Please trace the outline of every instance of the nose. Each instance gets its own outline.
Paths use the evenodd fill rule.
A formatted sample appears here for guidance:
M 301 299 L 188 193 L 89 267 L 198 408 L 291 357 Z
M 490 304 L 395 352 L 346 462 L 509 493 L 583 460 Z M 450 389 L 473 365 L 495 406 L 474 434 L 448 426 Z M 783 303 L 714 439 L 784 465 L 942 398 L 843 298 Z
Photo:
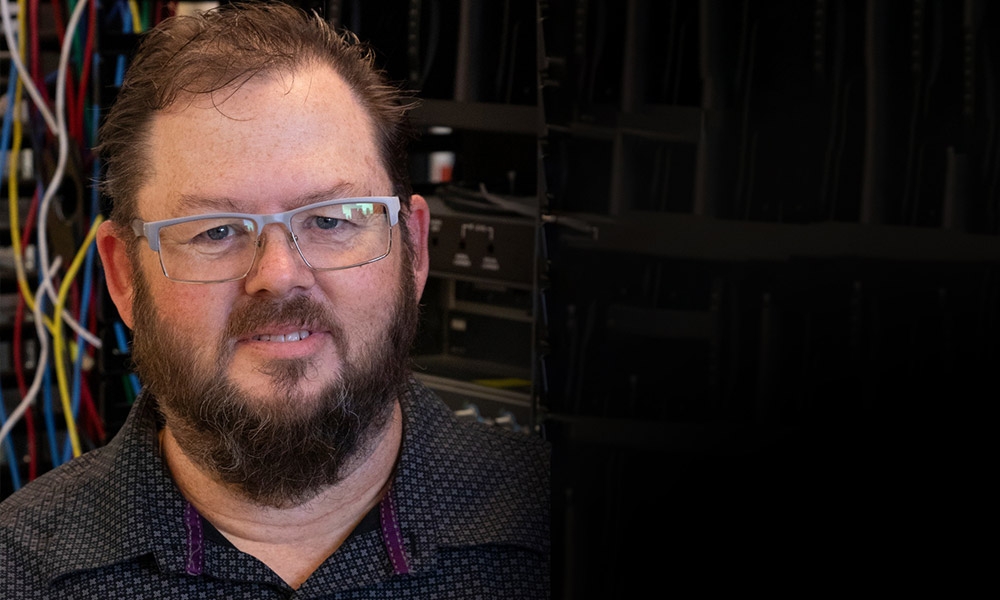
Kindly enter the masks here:
M 267 226 L 262 230 L 257 242 L 257 248 L 253 266 L 244 281 L 247 293 L 253 295 L 261 294 L 284 295 L 296 288 L 308 288 L 315 283 L 314 272 L 308 267 L 299 253 L 290 231 L 280 224 L 276 223 Z

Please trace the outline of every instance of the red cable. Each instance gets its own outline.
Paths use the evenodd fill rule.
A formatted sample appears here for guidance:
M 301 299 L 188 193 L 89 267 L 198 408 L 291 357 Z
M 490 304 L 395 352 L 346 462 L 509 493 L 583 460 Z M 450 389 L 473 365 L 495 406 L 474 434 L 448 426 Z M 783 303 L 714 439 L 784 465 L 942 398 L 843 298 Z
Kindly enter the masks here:
M 38 20 L 38 0 L 31 0 L 29 7 L 29 18 L 30 32 L 29 39 L 31 56 L 30 73 L 31 78 L 46 104 L 50 103 L 47 87 L 41 74 L 40 60 L 40 56 Z
M 82 60 L 81 71 L 78 83 L 75 103 L 71 101 L 67 103 L 67 109 L 72 105 L 71 121 L 69 125 L 71 135 L 81 146 L 85 143 L 84 136 L 84 113 L 88 80 L 89 80 L 92 63 L 90 59 L 93 52 L 97 21 L 96 2 L 91 1 L 88 14 L 87 35 Z M 79 383 L 80 399 L 80 407 L 85 418 L 85 425 L 92 438 L 96 435 L 98 440 L 102 442 L 105 436 L 103 425 L 97 412 L 83 372 Z M 79 285 L 74 282 L 71 288 L 73 312 L 79 317 L 81 303 Z M 70 77 L 67 82 L 73 83 Z
M 77 135 L 78 130 L 82 122 L 81 111 L 82 110 L 78 102 L 78 98 L 80 91 L 84 86 L 83 81 L 74 78 L 75 66 L 72 61 L 69 61 L 65 75 L 66 79 L 65 94 L 65 105 L 67 117 L 66 122 L 67 133 L 72 140 L 79 143 L 79 139 Z
M 28 391 L 24 370 L 21 343 L 23 328 L 24 309 L 26 305 L 26 300 L 23 295 L 19 293 L 15 319 L 15 327 L 12 351 L 16 378 L 22 399 L 26 396 Z M 28 478 L 30 482 L 37 476 L 37 467 L 38 461 L 36 427 L 34 421 L 33 406 L 25 412 L 25 425 L 27 429 L 27 440 L 29 460 L 29 469 Z M 26 217 L 24 231 L 22 235 L 22 251 L 25 252 L 30 241 L 38 206 L 38 194 L 37 189 Z
M 93 51 L 96 27 L 96 2 L 92 1 L 89 8 L 88 29 L 79 86 L 73 94 L 73 80 L 71 71 L 66 72 L 67 94 L 66 110 L 70 134 L 79 143 L 83 144 L 83 112 L 87 89 L 86 82 L 90 76 L 91 62 L 88 58 Z M 48 90 L 40 70 L 40 53 L 38 27 L 38 0 L 31 0 L 29 14 L 31 59 L 30 74 L 45 101 L 49 102 Z M 26 300 L 19 293 L 15 316 L 15 327 L 13 345 L 13 357 L 18 388 L 22 398 L 27 394 L 21 343 Z M 29 482 L 37 477 L 38 463 L 37 438 L 32 405 L 24 414 L 29 458 L 28 473 Z M 105 430 L 94 405 L 91 393 L 81 378 L 81 404 L 88 418 L 88 430 L 103 442 L 105 435 Z M 33 228 L 39 199 L 37 189 L 25 222 L 25 231 L 22 237 L 23 248 L 27 248 Z M 66 34 L 58 0 L 52 0 L 52 6 L 60 47 Z M 79 287 L 74 283 L 72 305 L 79 306 Z M 91 314 L 92 329 L 96 329 L 96 310 Z M 96 293 L 92 290 L 92 296 L 96 301 Z
M 74 81 L 72 68 L 67 68 L 65 75 L 65 96 L 66 128 L 71 139 L 75 139 L 76 124 L 79 118 L 79 111 L 75 101 L 76 93 L 76 86 Z
M 103 443 L 105 435 L 103 425 L 97 413 L 87 381 L 85 372 L 81 371 L 79 385 L 79 414 L 91 439 L 97 443 Z M 79 285 L 75 280 L 71 286 L 72 298 L 72 310 L 79 323 L 81 316 L 81 294 Z M 86 344 L 87 350 L 78 350 L 89 353 L 91 347 Z
M 93 53 L 96 25 L 96 0 L 90 0 L 87 29 L 87 36 L 82 61 L 83 63 L 81 71 L 79 87 L 77 91 L 78 119 L 75 129 L 77 142 L 82 145 L 85 144 L 84 135 L 84 118 L 86 94 L 88 90 L 87 83 L 89 79 L 92 64 L 91 55 Z
M 18 389 L 22 399 L 27 395 L 28 389 L 25 381 L 21 347 L 21 338 L 23 330 L 24 309 L 26 305 L 23 296 L 19 294 L 15 312 L 13 348 L 13 358 Z M 33 411 L 34 407 L 30 405 L 24 414 L 24 422 L 27 432 L 28 468 L 28 480 L 32 482 L 37 476 L 37 462 L 38 464 L 36 433 Z
M 106 431 L 102 420 L 97 412 L 86 376 L 81 376 L 81 408 L 86 418 L 86 422 L 88 432 L 96 445 L 103 445 L 106 440 Z
M 65 105 L 67 127 L 72 138 L 77 119 L 76 108 L 72 100 L 75 96 L 75 89 L 72 74 L 72 69 L 68 69 L 65 75 L 66 95 L 66 107 Z M 54 20 L 57 32 L 58 45 L 61 50 L 66 34 L 66 30 L 58 0 L 52 0 L 51 3 Z
M 50 5 L 51 3 L 53 16 L 57 32 L 57 37 L 59 42 L 59 46 L 61 47 L 65 34 L 65 27 L 59 6 L 60 4 L 59 0 L 51 0 Z

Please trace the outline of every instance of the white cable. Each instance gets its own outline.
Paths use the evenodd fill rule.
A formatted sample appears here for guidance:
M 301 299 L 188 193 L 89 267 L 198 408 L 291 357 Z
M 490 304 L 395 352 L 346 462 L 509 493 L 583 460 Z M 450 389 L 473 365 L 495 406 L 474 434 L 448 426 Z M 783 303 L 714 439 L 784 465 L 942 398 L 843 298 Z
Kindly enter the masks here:
M 485 184 L 480 181 L 479 188 L 481 196 L 486 200 L 499 207 L 524 216 L 533 217 L 536 215 L 536 209 L 513 202 L 493 193 L 489 192 Z
M 0 0 L 0 10 L 2 10 L 4 32 L 12 59 L 21 75 L 21 81 L 52 131 L 57 134 L 59 142 L 59 155 L 56 171 L 46 190 L 46 196 L 42 203 L 44 216 L 38 222 L 40 264 L 46 264 L 48 260 L 47 238 L 45 232 L 45 226 L 49 204 L 64 175 L 68 152 L 68 133 L 65 123 L 65 80 L 72 43 L 72 37 L 88 1 L 83 0 L 76 6 L 69 22 L 60 55 L 56 93 L 56 115 L 55 120 L 37 91 L 31 78 L 23 75 L 27 73 L 18 50 L 18 45 L 9 10 L 9 0 Z M 62 319 L 75 332 L 95 348 L 101 349 L 101 340 L 76 321 L 65 308 L 60 315 Z M 43 269 L 43 286 L 52 301 L 56 302 L 57 294 L 50 278 Z
M 53 276 L 61 266 L 61 257 L 57 256 L 49 267 L 47 240 L 45 226 L 51 201 L 64 176 L 68 155 L 69 136 L 65 120 L 65 82 L 72 45 L 73 35 L 87 5 L 87 0 L 81 0 L 76 6 L 67 24 L 57 72 L 55 118 L 45 105 L 30 77 L 21 77 L 23 84 L 51 130 L 58 135 L 58 163 L 40 205 L 38 220 L 38 234 L 39 266 L 42 271 L 42 282 L 36 293 L 33 311 L 36 332 L 40 346 L 39 357 L 33 382 L 27 393 L 0 429 L 0 444 L 6 438 L 34 401 L 41 387 L 47 365 L 49 350 L 48 334 L 45 329 L 42 305 L 46 294 L 52 299 L 53 305 L 57 305 L 58 297 L 53 285 Z M 18 46 L 11 22 L 8 0 L 0 0 L 4 32 L 11 58 L 22 75 L 27 73 L 18 51 Z M 64 310 L 61 316 L 66 323 L 95 347 L 101 348 L 101 341 L 80 325 Z
M 3 441 L 33 403 L 38 394 L 44 378 L 44 374 L 46 370 L 49 351 L 49 343 L 48 334 L 44 325 L 44 315 L 41 309 L 44 298 L 43 293 L 40 289 L 36 294 L 33 310 L 34 322 L 37 336 L 40 344 L 38 361 L 33 382 L 27 393 L 0 429 L 0 444 Z M 49 276 L 61 266 L 61 257 L 57 257 L 52 266 Z
M 2 13 L 3 28 L 9 54 L 11 59 L 17 67 L 18 72 L 24 74 L 28 72 L 22 60 L 19 49 L 10 14 L 9 0 L 0 0 L 0 13 Z M 52 133 L 56 133 L 58 129 L 55 118 L 45 103 L 30 77 L 22 77 L 24 87 L 42 115 Z M 70 37 L 68 29 L 66 38 Z M 80 4 L 86 4 L 85 0 Z M 23 18 L 23 14 L 18 16 Z
M 89 344 L 97 349 L 101 348 L 102 341 L 91 332 L 78 323 L 66 309 L 61 312 L 62 320 L 67 324 L 81 337 Z M 51 276 L 44 276 L 40 282 L 40 286 L 39 291 L 44 291 L 53 303 L 57 303 L 58 293 L 54 288 Z M 61 257 L 56 256 L 56 260 L 61 261 Z M 50 271 L 51 274 L 56 271 Z
M 72 50 L 73 36 L 85 9 L 88 4 L 87 0 L 82 0 L 76 5 L 67 25 L 59 60 L 56 84 L 55 113 L 57 125 L 56 130 L 58 142 L 58 158 L 56 167 L 51 180 L 46 187 L 39 209 L 37 230 L 39 257 L 39 265 L 49 264 L 46 226 L 51 203 L 63 179 L 68 158 L 69 135 L 65 121 L 66 81 L 69 59 Z M 95 348 L 101 348 L 101 340 L 88 331 L 73 318 L 68 311 L 63 310 L 59 317 L 79 335 Z M 58 295 L 51 279 L 51 275 L 46 269 L 43 273 L 42 286 L 55 306 L 58 300 Z M 31 79 L 22 77 L 22 80 Z

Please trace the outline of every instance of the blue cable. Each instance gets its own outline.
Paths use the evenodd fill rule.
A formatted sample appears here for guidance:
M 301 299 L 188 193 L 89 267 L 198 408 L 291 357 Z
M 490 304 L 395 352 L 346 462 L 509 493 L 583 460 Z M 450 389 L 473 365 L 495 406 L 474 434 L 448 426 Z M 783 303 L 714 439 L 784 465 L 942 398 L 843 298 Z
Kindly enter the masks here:
M 93 266 L 95 245 L 92 244 L 87 250 L 85 260 L 81 310 L 79 320 L 81 324 L 85 323 L 89 307 L 89 300 L 92 283 Z M 75 419 L 78 415 L 82 381 L 82 362 L 85 349 L 84 340 L 78 335 L 79 351 L 74 365 L 72 403 L 73 415 Z M 119 0 L 112 9 L 120 14 L 123 24 L 123 33 L 130 33 L 132 29 L 131 13 L 126 2 Z M 116 85 L 120 86 L 124 76 L 126 65 L 126 58 L 123 54 L 118 56 L 115 79 Z M 91 215 L 95 218 L 99 210 L 99 196 L 97 186 L 91 186 Z M 123 330 L 120 323 L 115 323 L 116 336 L 118 340 L 119 349 L 124 353 L 128 352 Z M 72 456 L 71 442 L 67 437 L 64 444 L 63 462 L 68 462 Z M 99 112 L 95 106 L 92 111 L 92 129 L 96 132 L 99 122 Z M 94 181 L 99 180 L 100 170 L 99 161 L 95 158 L 92 169 Z M 138 393 L 140 386 L 137 375 L 129 374 L 134 393 Z M 99 62 L 99 55 L 95 53 L 93 59 L 96 67 Z
M 8 100 L 3 119 L 2 131 L 0 139 L 0 165 L 3 169 L 5 175 L 8 169 L 9 147 L 11 139 L 12 117 L 14 110 L 14 104 L 15 88 L 17 80 L 17 68 L 11 61 L 11 70 L 8 81 L 7 96 Z M 4 449 L 8 455 L 11 468 L 11 473 L 15 489 L 20 489 L 20 481 L 15 452 L 10 435 L 4 441 Z M 0 425 L 6 423 L 7 419 L 3 397 L 0 389 Z
M 8 435 L 3 441 L 3 450 L 7 454 L 13 487 L 15 491 L 21 488 L 21 482 L 19 468 L 19 461 L 18 461 L 11 435 Z M 7 419 L 2 391 L 0 389 L 0 426 L 6 423 Z
M 81 304 L 78 321 L 82 326 L 86 321 L 89 314 L 93 275 L 94 271 L 94 257 L 96 244 L 92 243 L 87 249 L 84 263 L 83 282 L 81 294 Z M 86 340 L 78 334 L 77 341 L 79 349 L 74 364 L 72 398 L 72 406 L 74 418 L 78 415 L 82 383 L 82 364 L 86 349 Z M 96 185 L 91 188 L 91 214 L 96 216 L 99 204 L 99 196 Z M 63 451 L 63 461 L 68 462 L 72 456 L 72 446 L 67 436 Z M 99 172 L 99 165 L 95 158 L 93 167 L 95 182 Z M 96 111 L 93 119 L 96 123 Z
M 52 402 L 52 396 L 51 392 L 52 382 L 51 366 L 47 364 L 43 376 L 43 414 L 48 435 L 48 442 L 52 465 L 53 468 L 59 466 L 62 462 L 58 453 L 57 433 L 55 425 L 55 419 Z
M 0 165 L 6 174 L 9 163 L 9 149 L 12 133 L 12 117 L 15 111 L 14 106 L 14 99 L 18 73 L 15 65 L 11 61 L 11 70 L 9 75 L 7 92 L 8 102 L 3 120 L 2 131 L 0 135 Z M 3 441 L 3 450 L 7 453 L 13 486 L 15 490 L 20 489 L 21 483 L 18 461 L 12 439 L 9 435 Z M 2 391 L 0 389 L 0 424 L 6 423 L 7 419 Z
M 86 148 L 93 148 L 97 142 L 97 133 L 99 122 L 99 116 L 100 112 L 98 103 L 91 101 L 90 106 L 90 110 L 92 117 L 92 124 L 90 129 L 85 132 Z M 100 73 L 100 66 L 102 62 L 100 55 L 95 52 L 93 56 L 92 73 Z M 96 192 L 97 185 L 92 185 L 91 188 Z M 97 212 L 91 212 L 92 217 L 96 216 Z M 97 162 L 96 155 L 93 162 Z M 96 178 L 91 181 L 100 181 Z M 98 174 L 95 170 L 95 174 Z
M 91 188 L 91 203 L 90 207 L 92 219 L 96 219 L 100 209 L 100 200 L 98 186 L 94 185 Z M 99 156 L 95 155 L 92 162 L 92 181 L 99 181 L 100 175 L 100 167 L 101 165 Z M 92 131 L 96 133 L 98 129 L 100 120 L 100 111 L 95 105 L 91 111 Z M 95 62 L 99 56 L 95 54 Z
M 3 173 L 6 174 L 8 169 L 9 147 L 11 142 L 12 118 L 14 112 L 14 104 L 15 90 L 18 77 L 17 71 L 15 65 L 11 62 L 11 70 L 8 82 L 8 88 L 7 92 L 8 104 L 3 118 L 2 135 L 0 142 L 0 165 L 3 169 Z
M 47 362 L 46 367 L 43 373 L 42 393 L 43 399 L 42 406 L 44 419 L 48 436 L 48 442 L 52 466 L 55 467 L 61 464 L 60 458 L 58 452 L 57 433 L 55 423 L 55 418 L 52 399 L 52 367 L 51 362 Z M 37 300 L 39 313 L 44 314 L 45 294 L 38 294 Z M 39 268 L 39 285 L 41 285 L 42 275 L 43 270 Z M 36 248 L 36 263 L 39 261 Z
M 119 351 L 124 355 L 129 354 L 127 340 L 123 324 L 119 321 L 114 321 L 114 329 Z M 134 395 L 137 396 L 141 388 L 141 385 L 137 376 L 134 372 L 130 372 L 129 377 Z
M 82 382 L 82 365 L 87 346 L 85 339 L 77 334 L 78 353 L 74 362 L 71 404 L 74 419 L 78 417 Z M 89 298 L 92 285 L 91 278 L 94 249 L 95 245 L 92 243 L 87 249 L 84 266 L 84 274 L 81 304 L 79 316 L 79 322 L 82 326 L 86 321 L 89 310 Z M 68 462 L 72 457 L 72 449 L 71 440 L 67 437 L 64 444 L 63 457 L 63 462 Z
M 126 4 L 125 0 L 119 0 L 115 6 L 121 15 L 122 23 L 122 33 L 128 34 L 133 32 L 133 25 L 131 16 L 131 12 Z M 115 81 L 115 86 L 120 87 L 123 80 L 126 69 L 126 56 L 120 53 L 117 58 Z
M 52 400 L 52 368 L 51 364 L 47 363 L 43 375 L 43 383 L 42 387 L 43 399 L 43 414 L 48 435 L 48 441 L 51 459 L 53 468 L 62 464 L 58 451 L 57 434 L 55 424 L 55 419 Z M 41 310 L 44 303 L 44 294 L 39 294 L 39 309 Z
M 94 258 L 96 243 L 91 243 L 86 252 L 83 270 L 83 284 L 81 294 L 81 303 L 78 320 L 82 327 L 86 322 L 89 314 L 90 296 L 91 295 Z M 83 336 L 77 335 L 78 352 L 74 364 L 71 403 L 74 419 L 78 417 L 82 383 L 82 365 L 87 346 Z M 90 215 L 95 219 L 99 209 L 99 195 L 97 186 L 91 186 L 90 203 Z M 62 462 L 68 462 L 72 457 L 72 449 L 71 440 L 67 437 L 64 444 Z M 93 181 L 98 181 L 100 173 L 98 159 L 93 159 L 92 173 Z M 91 110 L 91 117 L 92 127 L 97 129 L 99 114 L 97 110 Z

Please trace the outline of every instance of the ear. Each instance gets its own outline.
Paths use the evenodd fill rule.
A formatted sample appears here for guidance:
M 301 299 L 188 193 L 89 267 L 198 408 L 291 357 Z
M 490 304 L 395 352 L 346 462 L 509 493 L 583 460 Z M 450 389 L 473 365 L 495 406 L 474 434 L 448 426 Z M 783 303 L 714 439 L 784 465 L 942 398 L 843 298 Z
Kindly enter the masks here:
M 133 265 L 126 252 L 126 246 L 118 225 L 109 221 L 104 221 L 99 227 L 96 238 L 97 248 L 103 264 L 106 283 L 111 297 L 118 310 L 119 314 L 126 326 L 132 329 L 133 323 Z
M 430 215 L 429 207 L 425 199 L 419 195 L 412 195 L 410 201 L 410 207 L 407 217 L 407 226 L 413 248 L 413 270 L 418 300 L 421 296 L 429 273 L 429 261 L 428 246 Z

